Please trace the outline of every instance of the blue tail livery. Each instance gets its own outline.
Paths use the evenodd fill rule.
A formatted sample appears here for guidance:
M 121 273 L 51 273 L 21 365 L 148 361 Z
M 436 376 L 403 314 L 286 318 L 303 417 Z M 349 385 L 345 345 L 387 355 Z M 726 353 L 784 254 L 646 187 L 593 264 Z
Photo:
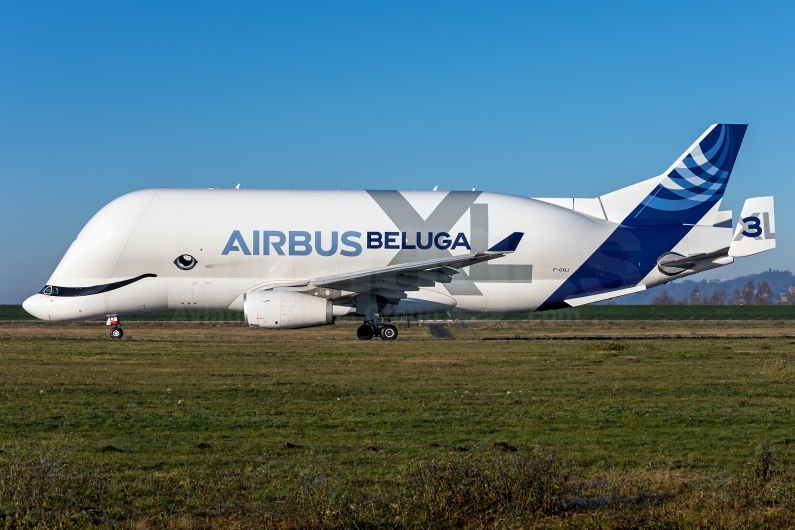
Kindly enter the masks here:
M 630 210 L 626 216 L 614 218 L 619 223 L 614 230 L 598 247 L 542 305 L 540 309 L 553 309 L 570 306 L 567 300 L 603 293 L 609 298 L 609 293 L 637 286 L 646 280 L 651 285 L 656 284 L 656 278 L 648 278 L 650 274 L 657 271 L 660 259 L 675 250 L 678 246 L 689 247 L 686 240 L 693 227 L 707 219 L 718 216 L 718 208 L 726 188 L 747 128 L 745 124 L 717 124 L 710 127 L 665 173 L 646 182 L 651 191 L 645 191 L 642 185 L 631 186 L 599 199 L 604 204 L 613 205 L 613 211 Z M 718 257 L 728 256 L 728 243 L 720 248 L 708 249 L 703 253 L 727 250 Z M 700 266 L 708 267 L 714 260 Z M 706 223 L 716 230 L 719 226 Z M 678 256 L 686 256 L 680 252 L 674 252 Z M 724 225 L 720 228 L 731 230 Z

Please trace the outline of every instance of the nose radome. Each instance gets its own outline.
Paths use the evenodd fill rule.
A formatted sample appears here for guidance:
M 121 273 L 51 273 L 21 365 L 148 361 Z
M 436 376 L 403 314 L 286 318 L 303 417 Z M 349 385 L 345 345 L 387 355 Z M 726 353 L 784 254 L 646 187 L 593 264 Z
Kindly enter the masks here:
M 22 305 L 24 310 L 33 316 L 42 320 L 47 320 L 48 316 L 46 313 L 46 304 L 41 299 L 40 295 L 36 294 L 26 299 Z

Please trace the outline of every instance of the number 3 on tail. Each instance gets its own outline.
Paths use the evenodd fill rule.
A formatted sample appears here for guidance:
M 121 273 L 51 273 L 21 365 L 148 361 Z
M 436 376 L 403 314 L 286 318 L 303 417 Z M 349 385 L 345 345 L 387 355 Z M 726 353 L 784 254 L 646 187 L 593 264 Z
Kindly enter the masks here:
M 742 232 L 742 235 L 746 237 L 754 238 L 758 237 L 762 235 L 761 221 L 760 221 L 759 217 L 754 216 L 750 216 L 742 219 L 745 228 Z

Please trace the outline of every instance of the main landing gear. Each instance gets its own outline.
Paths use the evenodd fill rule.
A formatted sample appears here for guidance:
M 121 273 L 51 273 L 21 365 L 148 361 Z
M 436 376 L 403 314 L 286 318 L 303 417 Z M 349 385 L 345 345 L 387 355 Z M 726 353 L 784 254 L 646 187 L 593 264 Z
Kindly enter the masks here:
M 110 332 L 110 338 L 119 340 L 123 338 L 123 331 L 121 327 L 120 328 L 120 323 L 118 317 L 114 316 L 108 318 L 107 323 L 108 326 L 112 326 Z
M 390 324 L 384 324 L 383 322 L 388 320 L 376 317 L 372 320 L 367 321 L 357 329 L 357 337 L 361 340 L 369 340 L 378 335 L 383 340 L 391 341 L 396 339 L 398 335 L 398 331 L 396 327 Z M 382 324 L 379 326 L 379 320 Z

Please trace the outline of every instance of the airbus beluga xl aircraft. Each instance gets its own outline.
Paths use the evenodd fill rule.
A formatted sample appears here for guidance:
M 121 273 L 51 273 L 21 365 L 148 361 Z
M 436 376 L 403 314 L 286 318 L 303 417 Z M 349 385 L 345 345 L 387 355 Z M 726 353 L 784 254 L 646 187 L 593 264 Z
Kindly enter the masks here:
M 685 276 L 733 263 L 734 259 L 775 248 L 774 197 L 746 199 L 736 229 L 732 229 L 732 212 L 719 210 L 747 125 L 719 124 L 712 126 L 662 175 L 595 198 L 536 199 L 482 192 L 222 190 L 149 189 L 126 194 L 101 209 L 81 231 L 43 289 L 23 302 L 26 310 L 38 318 L 53 322 L 107 317 L 113 338 L 120 338 L 119 316 L 168 309 L 228 309 L 242 311 L 249 327 L 296 328 L 331 324 L 335 316 L 356 315 L 364 319 L 356 334 L 361 339 L 396 339 L 397 330 L 386 317 L 456 310 L 468 312 L 529 312 L 577 306 L 645 290 Z

